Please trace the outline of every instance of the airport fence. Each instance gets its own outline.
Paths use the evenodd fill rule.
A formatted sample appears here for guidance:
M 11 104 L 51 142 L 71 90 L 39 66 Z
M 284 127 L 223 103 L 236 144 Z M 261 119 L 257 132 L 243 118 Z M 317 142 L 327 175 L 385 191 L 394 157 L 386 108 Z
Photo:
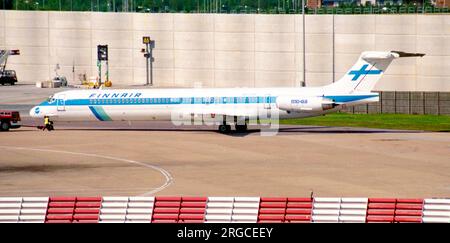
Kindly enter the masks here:
M 261 0 L 257 1 L 249 0 L 166 0 L 159 1 L 137 0 L 92 0 L 88 1 L 84 0 L 0 0 L 0 9 L 58 11 L 86 11 L 109 12 L 140 12 L 163 13 L 220 13 L 243 14 L 297 14 L 302 13 L 301 0 Z M 393 4 L 389 2 L 376 5 L 359 5 L 349 1 L 348 3 L 342 2 L 337 6 L 305 7 L 305 14 L 415 14 L 420 13 L 429 14 L 438 13 L 438 14 L 450 12 L 448 7 L 439 7 L 432 5 L 430 1 L 426 1 L 416 4 Z
M 389 113 L 394 114 L 422 114 L 445 115 L 450 115 L 450 92 L 416 92 L 384 91 L 379 91 L 380 98 L 380 102 L 352 107 L 347 108 L 343 110 L 345 112 L 361 114 Z

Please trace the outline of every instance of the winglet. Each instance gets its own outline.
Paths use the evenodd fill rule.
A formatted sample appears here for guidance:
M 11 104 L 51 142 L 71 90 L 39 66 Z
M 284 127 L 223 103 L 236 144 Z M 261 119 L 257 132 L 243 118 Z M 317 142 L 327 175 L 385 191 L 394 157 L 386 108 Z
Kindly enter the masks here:
M 399 51 L 391 51 L 391 53 L 395 53 L 399 56 L 397 57 L 422 57 L 426 55 L 422 53 L 411 53 Z

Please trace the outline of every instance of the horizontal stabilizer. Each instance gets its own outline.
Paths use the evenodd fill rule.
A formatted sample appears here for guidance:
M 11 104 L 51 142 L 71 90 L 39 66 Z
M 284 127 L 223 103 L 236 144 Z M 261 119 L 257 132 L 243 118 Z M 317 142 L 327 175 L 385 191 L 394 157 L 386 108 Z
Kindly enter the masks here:
M 422 53 L 411 53 L 399 51 L 392 51 L 390 52 L 398 54 L 399 57 L 422 57 L 426 55 Z

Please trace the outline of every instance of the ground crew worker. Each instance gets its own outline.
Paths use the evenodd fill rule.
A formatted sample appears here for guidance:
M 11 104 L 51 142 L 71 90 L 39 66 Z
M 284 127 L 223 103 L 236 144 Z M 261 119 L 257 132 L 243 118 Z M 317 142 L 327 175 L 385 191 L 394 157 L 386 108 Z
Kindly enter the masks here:
M 44 119 L 44 123 L 43 132 L 46 128 L 48 131 L 51 131 L 51 127 L 50 129 L 51 124 L 48 116 L 45 116 Z

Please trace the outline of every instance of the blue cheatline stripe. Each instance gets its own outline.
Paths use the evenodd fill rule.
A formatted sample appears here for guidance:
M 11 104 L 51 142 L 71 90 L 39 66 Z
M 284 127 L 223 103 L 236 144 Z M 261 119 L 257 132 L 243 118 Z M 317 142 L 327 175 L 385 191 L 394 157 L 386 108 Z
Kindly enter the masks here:
M 379 95 L 377 94 L 373 94 L 375 95 L 343 95 L 337 96 L 332 95 L 328 96 L 324 96 L 324 98 L 327 98 L 339 103 L 340 102 L 349 102 L 361 100 L 369 98 L 378 97 Z
M 276 96 L 266 97 L 259 96 L 261 97 L 213 97 L 209 98 L 203 97 L 190 97 L 168 98 L 116 98 L 94 99 L 69 99 L 65 101 L 65 106 L 88 106 L 92 107 L 111 106 L 138 105 L 168 105 L 191 104 L 250 104 L 276 103 Z M 373 95 L 329 95 L 323 97 L 335 100 L 337 102 L 349 102 L 378 96 L 378 93 Z M 103 108 L 94 108 L 99 115 L 100 116 L 105 119 L 110 119 L 108 115 L 104 112 Z M 50 103 L 46 101 L 40 104 L 40 106 L 56 106 L 57 102 Z
M 102 107 L 97 107 L 89 106 L 89 108 L 96 118 L 101 121 L 110 121 L 112 120 L 105 112 Z
M 112 121 L 112 120 L 109 116 L 105 111 L 102 106 L 95 106 L 97 107 L 93 107 L 104 121 Z
M 82 106 L 87 105 L 96 107 L 98 105 L 108 106 L 123 105 L 167 105 L 190 104 L 246 104 L 269 103 L 276 103 L 276 96 L 272 96 L 270 97 L 202 97 L 190 97 L 168 98 L 119 98 L 79 99 L 69 99 L 65 101 L 65 106 Z M 40 106 L 56 106 L 56 101 L 50 103 L 46 101 L 40 104 Z
M 99 114 L 97 112 L 92 106 L 89 106 L 89 108 L 94 115 L 98 120 L 103 121 L 103 120 Z

